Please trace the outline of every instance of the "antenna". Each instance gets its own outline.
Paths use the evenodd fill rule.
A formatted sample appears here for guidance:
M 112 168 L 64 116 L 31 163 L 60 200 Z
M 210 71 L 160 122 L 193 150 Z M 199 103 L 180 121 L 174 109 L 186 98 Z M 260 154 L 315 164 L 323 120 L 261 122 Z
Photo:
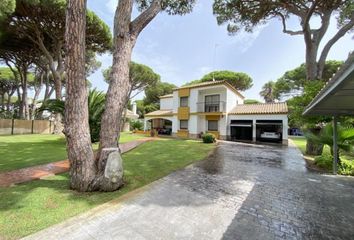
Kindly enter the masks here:
M 213 68 L 212 66 L 213 70 L 212 76 L 213 74 L 212 78 L 213 76 L 213 81 L 215 81 L 215 75 L 214 77 L 215 67 L 215 62 L 216 56 L 217 48 L 219 45 L 220 44 L 215 44 L 214 47 L 213 63 Z

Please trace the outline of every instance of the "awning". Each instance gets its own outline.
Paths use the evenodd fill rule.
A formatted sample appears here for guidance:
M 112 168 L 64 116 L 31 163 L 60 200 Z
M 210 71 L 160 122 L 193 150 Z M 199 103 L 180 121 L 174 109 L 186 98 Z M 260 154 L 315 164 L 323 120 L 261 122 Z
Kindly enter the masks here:
M 354 115 L 354 52 L 350 54 L 347 60 L 343 65 L 313 100 L 306 108 L 303 114 L 306 115 L 328 115 L 326 116 Z
M 306 108 L 303 114 L 306 115 L 322 115 L 333 116 L 333 151 L 334 155 L 333 164 L 333 173 L 336 174 L 337 170 L 337 164 L 339 158 L 337 148 L 338 150 L 337 138 L 338 140 L 337 131 L 337 126 L 338 116 L 349 116 L 354 115 L 354 51 L 349 56 L 347 60 L 336 73 L 327 83 L 323 89 L 319 93 Z

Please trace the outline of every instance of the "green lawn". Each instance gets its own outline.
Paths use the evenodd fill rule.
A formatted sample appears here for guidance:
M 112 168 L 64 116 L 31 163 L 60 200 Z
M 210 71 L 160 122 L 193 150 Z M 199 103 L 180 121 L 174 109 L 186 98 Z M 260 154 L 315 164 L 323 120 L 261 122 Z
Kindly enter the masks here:
M 57 135 L 39 135 L 36 134 L 32 135 L 22 135 L 4 136 L 0 136 L 0 172 L 3 172 L 21 168 L 33 166 L 66 159 L 67 157 L 66 151 L 65 138 Z M 120 142 L 124 143 L 145 137 L 143 135 L 133 134 L 125 132 L 121 134 Z M 98 144 L 94 144 L 94 148 L 97 148 Z
M 68 175 L 64 174 L 35 181 L 8 188 L 0 188 L 0 239 L 7 238 L 19 238 L 33 233 L 69 218 L 101 204 L 116 198 L 128 192 L 152 182 L 176 170 L 184 167 L 196 161 L 203 159 L 216 146 L 213 144 L 204 144 L 198 141 L 186 140 L 162 139 L 151 142 L 148 142 L 123 155 L 125 179 L 126 185 L 121 190 L 111 193 L 78 193 L 68 189 Z
M 295 144 L 300 150 L 303 154 L 304 155 L 310 158 L 314 158 L 315 156 L 306 155 L 306 142 L 307 142 L 305 137 L 289 137 Z M 345 160 L 353 160 L 354 158 L 354 157 L 348 154 L 341 154 L 341 158 Z M 324 146 L 323 153 L 329 155 L 330 153 L 330 149 L 328 146 Z

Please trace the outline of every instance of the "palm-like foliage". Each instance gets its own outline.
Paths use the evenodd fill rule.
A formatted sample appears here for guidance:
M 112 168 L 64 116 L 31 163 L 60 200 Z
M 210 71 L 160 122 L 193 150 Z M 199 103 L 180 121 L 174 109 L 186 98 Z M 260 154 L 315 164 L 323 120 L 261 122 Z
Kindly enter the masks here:
M 105 102 L 105 94 L 95 89 L 89 91 L 88 98 L 89 120 L 91 139 L 92 142 L 96 142 L 99 141 L 99 137 L 101 122 L 101 118 L 104 110 Z M 42 106 L 36 111 L 41 112 L 46 110 L 53 113 L 60 113 L 65 119 L 65 101 L 54 99 L 49 99 L 42 103 Z
M 346 152 L 350 152 L 353 150 L 354 132 L 354 128 L 352 127 L 346 127 L 339 125 L 337 129 L 337 136 L 338 150 L 342 150 Z M 332 156 L 334 152 L 333 147 L 333 125 L 331 124 L 327 124 L 321 131 L 319 135 L 315 135 L 311 133 L 306 133 L 307 140 L 308 139 L 319 144 L 328 145 L 330 148 Z
M 105 95 L 103 92 L 97 91 L 95 88 L 94 90 L 90 90 L 88 97 L 89 120 L 91 139 L 92 142 L 98 142 L 99 140 L 101 124 L 101 120 L 105 107 Z
M 270 103 L 275 101 L 274 91 L 275 89 L 275 82 L 271 81 L 268 81 L 270 82 L 265 83 L 262 88 L 261 92 L 259 93 L 264 99 L 266 103 Z

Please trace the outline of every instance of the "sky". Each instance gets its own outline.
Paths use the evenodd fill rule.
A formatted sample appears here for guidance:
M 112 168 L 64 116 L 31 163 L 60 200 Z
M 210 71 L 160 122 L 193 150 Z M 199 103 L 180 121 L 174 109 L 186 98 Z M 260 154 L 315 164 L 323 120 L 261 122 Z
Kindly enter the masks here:
M 275 20 L 269 21 L 266 25 L 260 26 L 252 33 L 241 32 L 233 36 L 229 36 L 225 25 L 219 27 L 212 13 L 212 0 L 199 0 L 192 13 L 184 16 L 171 16 L 161 12 L 143 31 L 140 35 L 133 51 L 132 60 L 149 66 L 160 75 L 162 81 L 172 83 L 179 86 L 189 81 L 199 79 L 205 74 L 214 70 L 228 70 L 247 73 L 253 80 L 253 87 L 243 93 L 248 99 L 255 99 L 262 100 L 259 93 L 264 83 L 270 80 L 276 80 L 287 71 L 297 67 L 305 61 L 305 48 L 303 36 L 292 36 L 282 33 L 281 21 Z M 88 0 L 88 8 L 92 10 L 113 29 L 113 21 L 117 0 Z M 352 34 L 348 34 L 337 42 L 331 50 L 328 59 L 345 60 L 349 52 L 354 50 Z M 110 55 L 105 54 L 98 57 L 102 64 L 102 68 L 89 77 L 93 86 L 100 90 L 106 91 L 108 86 L 103 80 L 102 71 L 113 63 Z M 336 33 L 337 28 L 334 16 L 323 43 Z M 298 30 L 299 23 L 297 19 L 293 18 L 288 23 L 289 29 Z M 135 99 L 142 99 L 144 94 L 139 94 Z

